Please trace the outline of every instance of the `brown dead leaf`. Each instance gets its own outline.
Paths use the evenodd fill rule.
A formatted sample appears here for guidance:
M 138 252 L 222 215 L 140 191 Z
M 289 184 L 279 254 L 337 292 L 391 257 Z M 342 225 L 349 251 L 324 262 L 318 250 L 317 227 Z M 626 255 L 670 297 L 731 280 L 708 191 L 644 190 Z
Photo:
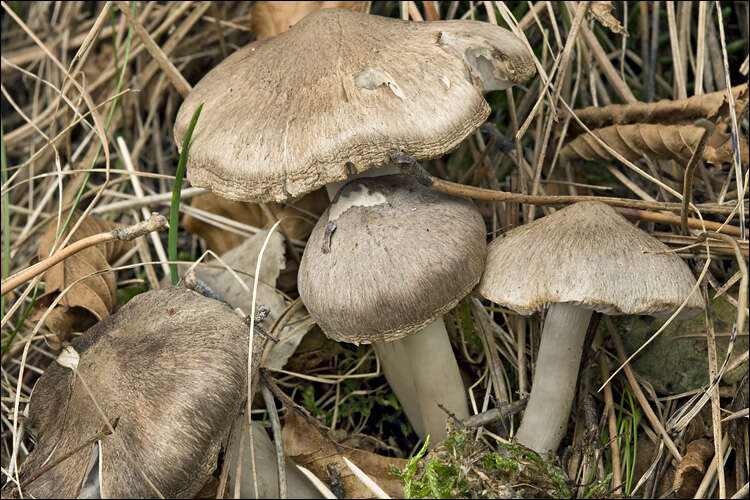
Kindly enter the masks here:
M 598 137 L 605 143 L 629 160 L 635 161 L 647 156 L 652 159 L 665 160 L 670 159 L 685 163 L 689 160 L 703 133 L 703 128 L 693 125 L 633 124 L 626 125 L 614 125 L 593 130 L 592 134 Z M 602 147 L 591 134 L 582 134 L 565 145 L 561 151 L 562 155 L 569 159 L 583 159 L 589 161 L 612 161 L 616 159 Z M 715 128 L 708 140 L 703 151 L 703 160 L 714 165 L 733 161 L 733 153 L 730 132 L 720 126 Z M 743 164 L 748 164 L 748 145 L 745 137 L 740 137 L 740 157 Z
M 666 99 L 653 103 L 638 102 L 630 104 L 605 106 L 601 107 L 593 106 L 575 110 L 573 111 L 590 130 L 619 124 L 649 123 L 654 124 L 692 124 L 697 118 L 705 118 L 713 121 L 729 114 L 726 90 L 711 93 L 679 100 L 670 100 Z M 735 110 L 739 113 L 748 99 L 748 83 L 732 87 L 732 91 L 735 101 Z M 569 125 L 568 138 L 572 139 L 585 132 L 575 120 L 571 120 Z
M 108 316 L 114 310 L 116 281 L 113 273 L 102 273 L 79 282 L 70 289 L 46 319 L 45 324 L 56 336 L 45 340 L 54 348 L 59 348 L 62 342 L 67 339 L 73 329 L 81 331 Z M 110 264 L 132 247 L 133 242 L 115 240 L 87 248 L 69 257 L 46 272 L 45 277 L 45 293 L 37 299 L 37 303 L 31 318 L 38 321 L 60 292 L 78 279 L 96 272 L 110 269 Z M 89 216 L 83 222 L 72 238 L 69 244 L 92 235 L 112 230 L 118 225 L 99 217 Z M 56 238 L 56 225 L 52 223 L 40 241 L 38 252 L 39 259 L 47 258 Z M 69 227 L 73 227 L 82 213 L 77 211 L 70 220 Z
M 369 12 L 371 2 L 367 1 L 261 1 L 254 4 L 251 14 L 251 29 L 257 33 L 259 40 L 271 37 L 287 30 L 311 12 L 323 8 L 343 8 L 363 12 Z
M 680 100 L 664 100 L 654 103 L 639 103 L 586 108 L 574 111 L 584 124 L 591 129 L 592 133 L 629 160 L 636 161 L 646 155 L 653 159 L 672 160 L 683 163 L 688 161 L 702 134 L 702 129 L 694 124 L 696 119 L 705 118 L 717 124 L 708 138 L 702 156 L 703 161 L 716 165 L 733 161 L 733 154 L 729 110 L 726 90 Z M 611 161 L 615 159 L 596 140 L 591 134 L 585 133 L 576 121 L 571 121 L 568 136 L 569 141 L 560 153 L 568 159 L 582 159 L 590 161 Z M 735 101 L 735 109 L 738 113 L 748 102 L 748 83 L 732 88 Z M 740 162 L 746 166 L 749 162 L 748 143 L 746 137 L 739 135 Z
M 707 462 L 713 457 L 714 451 L 714 447 L 711 441 L 706 439 L 698 439 L 689 443 L 687 447 L 687 452 L 680 463 L 676 468 L 673 485 L 674 496 L 677 498 L 692 498 L 696 492 L 701 481 L 705 473 Z
M 588 13 L 598 20 L 600 24 L 607 28 L 614 33 L 629 36 L 628 32 L 612 14 L 614 7 L 611 1 L 595 1 L 591 3 Z
M 343 455 L 337 452 L 333 444 L 326 440 L 310 423 L 293 411 L 289 411 L 282 432 L 282 437 L 285 453 L 298 464 L 307 468 L 325 483 L 328 484 L 329 474 L 329 464 L 339 472 L 345 498 L 372 498 L 373 494 L 350 470 L 342 459 L 344 455 L 362 470 L 393 498 L 402 498 L 404 494 L 402 485 L 390 472 L 391 465 L 400 469 L 405 468 L 406 460 L 388 457 L 342 445 Z
M 283 206 L 272 204 L 266 204 L 276 220 L 285 216 L 293 216 L 282 222 L 281 227 L 289 238 L 303 239 L 308 236 L 314 225 L 311 214 L 317 217 L 324 211 L 328 204 L 328 199 L 324 190 L 317 190 Z M 262 228 L 271 226 L 275 221 L 268 218 L 258 203 L 231 201 L 209 193 L 193 198 L 191 207 L 209 212 L 252 226 Z M 190 215 L 185 215 L 182 220 L 182 225 L 187 231 L 197 234 L 203 238 L 209 248 L 219 254 L 223 253 L 239 245 L 246 237 L 217 227 Z

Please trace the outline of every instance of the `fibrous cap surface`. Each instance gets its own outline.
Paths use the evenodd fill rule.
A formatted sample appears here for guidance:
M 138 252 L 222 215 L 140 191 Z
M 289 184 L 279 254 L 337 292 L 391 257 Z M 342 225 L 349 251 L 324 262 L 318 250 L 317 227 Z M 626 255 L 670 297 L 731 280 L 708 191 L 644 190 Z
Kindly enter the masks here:
M 328 183 L 343 180 L 365 170 L 388 163 L 392 152 L 401 151 L 419 159 L 437 157 L 451 150 L 485 121 L 490 111 L 482 92 L 526 81 L 535 71 L 532 58 L 519 39 L 507 30 L 488 23 L 469 21 L 445 21 L 414 23 L 341 9 L 321 9 L 307 16 L 288 31 L 238 50 L 206 75 L 187 96 L 178 113 L 174 129 L 176 143 L 180 148 L 192 115 L 200 102 L 206 102 L 192 138 L 186 175 L 193 186 L 207 187 L 222 197 L 246 201 L 280 201 L 300 196 Z
M 335 340 L 356 343 L 395 340 L 418 331 L 456 305 L 478 283 L 484 264 L 486 250 L 485 227 L 481 216 L 471 201 L 436 192 L 422 186 L 411 176 L 392 175 L 383 177 L 358 179 L 346 185 L 331 208 L 322 215 L 309 239 L 300 266 L 298 281 L 300 296 L 311 315 L 327 335 Z M 323 252 L 323 246 L 330 213 L 336 213 L 336 228 L 330 239 L 330 252 Z
M 486 269 L 477 290 L 486 298 L 523 314 L 530 314 L 554 303 L 576 303 L 606 314 L 643 314 L 660 315 L 673 312 L 689 295 L 696 280 L 686 263 L 673 253 L 664 253 L 668 247 L 627 221 L 611 207 L 599 202 L 580 202 L 557 211 L 550 215 L 514 229 L 489 244 Z M 704 306 L 697 292 L 690 297 L 683 315 L 690 315 Z

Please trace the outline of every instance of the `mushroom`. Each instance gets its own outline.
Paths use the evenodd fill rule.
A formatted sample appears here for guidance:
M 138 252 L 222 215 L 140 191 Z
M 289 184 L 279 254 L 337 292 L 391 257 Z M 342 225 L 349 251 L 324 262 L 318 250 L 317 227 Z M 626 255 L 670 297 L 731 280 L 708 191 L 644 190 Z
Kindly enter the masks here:
M 419 435 L 430 434 L 436 443 L 444 439 L 446 414 L 437 406 L 439 402 L 460 418 L 468 417 L 466 394 L 447 334 L 442 317 L 473 289 L 481 277 L 486 251 L 486 231 L 482 217 L 470 201 L 436 192 L 420 185 L 414 177 L 405 174 L 353 180 L 344 187 L 313 229 L 301 261 L 298 280 L 300 295 L 311 315 L 327 335 L 336 340 L 358 344 L 378 342 L 384 343 L 382 352 L 395 352 L 403 366 L 384 364 L 386 373 L 398 369 L 405 372 L 401 382 L 388 378 Z
M 136 296 L 116 313 L 101 321 L 71 343 L 79 358 L 76 374 L 59 360 L 50 364 L 35 386 L 28 408 L 27 429 L 36 437 L 36 445 L 19 470 L 20 481 L 31 480 L 22 492 L 33 497 L 74 498 L 79 495 L 87 473 L 97 458 L 95 442 L 78 451 L 35 479 L 30 479 L 46 465 L 70 453 L 104 428 L 106 424 L 87 389 L 86 385 L 107 419 L 119 418 L 114 435 L 102 437 L 97 448 L 101 498 L 155 497 L 156 493 L 145 477 L 166 497 L 193 497 L 208 480 L 216 467 L 220 445 L 245 397 L 248 329 L 242 320 L 223 304 L 183 288 L 171 287 Z M 3 496 L 18 490 L 9 484 Z
M 416 159 L 439 157 L 453 149 L 487 119 L 490 109 L 482 93 L 506 88 L 529 79 L 535 71 L 533 56 L 514 34 L 493 24 L 470 21 L 409 22 L 340 9 L 322 9 L 308 15 L 288 31 L 240 49 L 207 74 L 186 98 L 175 121 L 174 135 L 180 146 L 193 112 L 200 102 L 205 102 L 200 124 L 193 134 L 186 175 L 193 185 L 207 187 L 224 198 L 247 201 L 285 201 L 326 185 L 332 199 L 345 181 L 364 175 L 384 175 L 396 171 L 388 165 L 394 153 L 404 153 Z M 397 374 L 408 354 L 377 345 L 386 375 L 418 432 L 421 427 L 416 405 L 410 403 L 415 388 Z M 443 350 L 451 351 L 447 335 L 442 336 Z
M 526 316 L 549 306 L 545 319 L 530 398 L 516 438 L 522 444 L 540 453 L 554 452 L 564 436 L 574 394 L 584 340 L 592 311 L 610 315 L 661 315 L 674 311 L 687 299 L 682 315 L 690 315 L 704 306 L 697 294 L 688 297 L 696 281 L 686 262 L 669 251 L 665 245 L 628 222 L 611 207 L 599 202 L 581 202 L 567 207 L 543 218 L 514 229 L 490 243 L 485 271 L 478 288 L 480 295 Z
M 195 108 L 205 102 L 198 128 L 193 133 L 186 175 L 193 186 L 206 187 L 222 197 L 244 201 L 283 201 L 301 196 L 332 182 L 343 181 L 369 169 L 387 164 L 392 154 L 399 151 L 418 159 L 438 157 L 454 148 L 485 121 L 490 111 L 482 92 L 509 87 L 528 79 L 534 72 L 533 57 L 511 32 L 492 24 L 473 21 L 442 21 L 414 23 L 342 9 L 320 9 L 310 14 L 284 33 L 249 45 L 231 55 L 199 81 L 180 107 L 174 127 L 175 142 L 180 146 Z

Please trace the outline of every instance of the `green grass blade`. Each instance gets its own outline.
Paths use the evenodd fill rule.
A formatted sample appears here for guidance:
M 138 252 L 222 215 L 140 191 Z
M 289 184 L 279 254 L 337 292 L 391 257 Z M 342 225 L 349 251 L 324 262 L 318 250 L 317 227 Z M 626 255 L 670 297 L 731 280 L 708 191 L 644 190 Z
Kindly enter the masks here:
M 204 103 L 201 103 L 193 114 L 184 139 L 175 177 L 175 181 L 173 189 L 170 210 L 168 244 L 168 257 L 170 261 L 170 272 L 172 284 L 176 285 L 179 280 L 179 276 L 176 262 L 177 258 L 177 238 L 179 218 L 179 209 L 182 183 L 186 168 L 186 164 L 191 136 L 200 114 Z

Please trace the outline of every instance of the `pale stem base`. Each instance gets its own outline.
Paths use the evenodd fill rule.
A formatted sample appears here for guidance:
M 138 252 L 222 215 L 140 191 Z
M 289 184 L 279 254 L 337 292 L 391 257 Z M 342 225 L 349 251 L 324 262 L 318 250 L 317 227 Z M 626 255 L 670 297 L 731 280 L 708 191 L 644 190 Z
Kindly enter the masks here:
M 437 405 L 441 404 L 459 419 L 466 419 L 469 415 L 466 392 L 442 316 L 417 333 L 390 343 L 376 347 L 385 373 L 391 387 L 401 403 L 415 431 L 421 438 L 429 433 L 431 444 L 435 445 L 447 438 L 445 423 L 449 416 Z
M 539 453 L 555 453 L 565 433 L 575 391 L 584 341 L 592 311 L 572 304 L 552 304 L 549 309 L 544 324 L 530 397 L 519 429 L 516 435 L 518 442 Z

